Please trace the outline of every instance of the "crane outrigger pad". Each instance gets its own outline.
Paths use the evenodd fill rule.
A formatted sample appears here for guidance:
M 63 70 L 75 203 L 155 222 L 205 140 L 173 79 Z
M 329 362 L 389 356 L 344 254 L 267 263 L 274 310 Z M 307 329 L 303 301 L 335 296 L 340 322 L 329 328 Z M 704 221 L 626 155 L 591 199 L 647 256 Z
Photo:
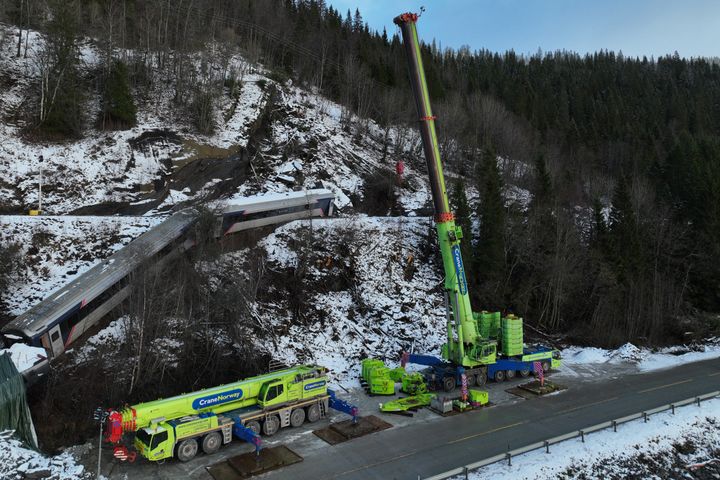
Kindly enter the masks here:
M 546 395 L 567 389 L 567 387 L 563 385 L 551 382 L 546 380 L 543 387 L 541 386 L 539 381 L 534 381 L 505 390 L 507 392 L 527 399 Z
M 284 445 L 279 446 L 263 448 L 257 456 L 254 451 L 229 458 L 225 461 L 214 465 L 207 468 L 208 473 L 216 480 L 235 480 L 244 479 L 304 461 L 302 457 Z
M 387 429 L 392 427 L 393 425 L 373 415 L 358 417 L 357 424 L 349 420 L 333 423 L 326 428 L 313 431 L 314 434 L 329 444 L 333 445 L 376 432 Z

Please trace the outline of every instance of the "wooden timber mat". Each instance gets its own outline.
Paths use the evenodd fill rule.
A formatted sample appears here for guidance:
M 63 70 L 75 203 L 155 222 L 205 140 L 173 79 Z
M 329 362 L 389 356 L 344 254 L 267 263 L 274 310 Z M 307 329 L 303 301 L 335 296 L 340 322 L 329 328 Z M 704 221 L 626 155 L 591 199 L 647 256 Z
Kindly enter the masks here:
M 541 387 L 539 381 L 533 381 L 505 390 L 505 391 L 514 395 L 527 399 L 534 398 L 558 392 L 567 389 L 566 386 L 550 382 L 545 382 L 545 386 Z
M 391 424 L 373 415 L 367 415 L 369 416 L 359 417 L 357 423 L 353 425 L 352 420 L 348 420 L 331 424 L 326 428 L 313 431 L 314 434 L 323 440 L 332 445 L 344 442 L 351 439 L 360 437 L 368 434 L 387 429 L 393 427 Z
M 232 457 L 207 468 L 208 473 L 216 480 L 235 480 L 244 479 L 270 471 L 294 464 L 303 461 L 302 457 L 284 445 L 279 446 L 263 448 L 258 457 L 254 451 Z

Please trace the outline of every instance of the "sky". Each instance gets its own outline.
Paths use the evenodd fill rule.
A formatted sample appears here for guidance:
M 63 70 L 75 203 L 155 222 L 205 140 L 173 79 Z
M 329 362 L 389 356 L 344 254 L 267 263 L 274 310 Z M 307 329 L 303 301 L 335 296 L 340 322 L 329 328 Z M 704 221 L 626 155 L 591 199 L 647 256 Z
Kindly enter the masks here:
M 422 39 L 429 42 L 434 39 L 443 47 L 457 48 L 467 44 L 472 50 L 484 48 L 500 52 L 511 49 L 524 54 L 563 49 L 584 53 L 605 49 L 622 52 L 627 56 L 658 56 L 678 52 L 682 57 L 720 56 L 720 0 L 325 0 L 344 15 L 348 8 L 353 12 L 358 8 L 371 29 L 382 31 L 384 26 L 390 35 L 398 30 L 392 23 L 393 16 L 406 11 L 419 12 L 422 5 L 426 9 L 418 24 L 418 31 Z

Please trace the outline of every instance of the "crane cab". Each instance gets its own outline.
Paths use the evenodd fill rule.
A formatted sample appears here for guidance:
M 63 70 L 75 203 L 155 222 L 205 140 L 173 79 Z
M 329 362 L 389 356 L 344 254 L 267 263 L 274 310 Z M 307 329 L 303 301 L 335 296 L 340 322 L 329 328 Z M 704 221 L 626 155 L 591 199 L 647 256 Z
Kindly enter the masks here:
M 134 445 L 140 455 L 152 461 L 162 460 L 173 456 L 173 449 L 175 442 L 174 433 L 173 429 L 166 426 L 158 425 L 140 429 L 136 432 Z

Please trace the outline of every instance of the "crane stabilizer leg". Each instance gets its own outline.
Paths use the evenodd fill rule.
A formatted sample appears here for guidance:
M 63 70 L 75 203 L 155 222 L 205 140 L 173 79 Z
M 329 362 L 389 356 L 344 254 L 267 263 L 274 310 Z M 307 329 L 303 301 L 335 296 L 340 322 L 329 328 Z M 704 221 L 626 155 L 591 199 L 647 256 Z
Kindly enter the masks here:
M 352 416 L 353 423 L 357 423 L 358 419 L 359 411 L 358 407 L 351 404 L 344 400 L 338 398 L 334 390 L 328 389 L 327 392 L 330 396 L 329 401 L 329 407 Z
M 240 439 L 245 441 L 255 446 L 256 455 L 259 455 L 262 448 L 262 441 L 260 436 L 256 434 L 253 430 L 242 425 L 240 419 L 236 418 L 232 429 L 233 435 Z

